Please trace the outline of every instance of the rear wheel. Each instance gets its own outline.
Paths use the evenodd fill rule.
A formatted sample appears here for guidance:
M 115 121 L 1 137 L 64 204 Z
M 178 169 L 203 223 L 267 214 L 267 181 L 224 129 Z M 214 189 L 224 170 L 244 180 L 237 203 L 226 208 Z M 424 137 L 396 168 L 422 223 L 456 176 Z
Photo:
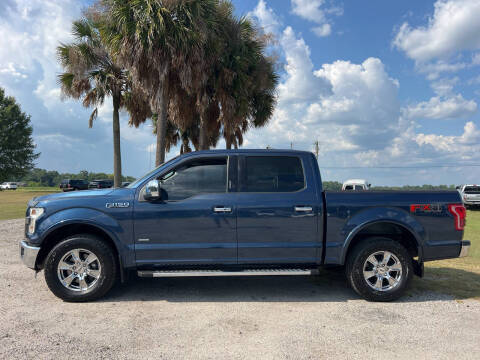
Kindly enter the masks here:
M 117 269 L 116 260 L 112 249 L 100 238 L 87 234 L 83 234 L 70 237 L 61 242 L 53 248 L 47 257 L 45 264 L 45 277 L 47 284 L 52 292 L 58 297 L 66 301 L 74 302 L 91 301 L 99 298 L 106 294 L 114 284 L 116 277 Z
M 399 243 L 390 239 L 384 238 L 371 238 L 363 241 L 357 245 L 355 247 L 347 260 L 346 269 L 346 273 L 349 283 L 356 292 L 367 300 L 374 301 L 391 301 L 399 298 L 405 291 L 411 279 L 413 272 L 412 258 L 406 249 Z

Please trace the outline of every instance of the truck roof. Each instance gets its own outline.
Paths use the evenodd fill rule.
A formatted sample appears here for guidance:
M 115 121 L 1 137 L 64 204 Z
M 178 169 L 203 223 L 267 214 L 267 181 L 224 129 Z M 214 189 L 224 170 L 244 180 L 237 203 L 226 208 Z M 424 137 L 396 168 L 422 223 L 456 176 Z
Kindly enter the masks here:
M 228 149 L 218 149 L 214 150 L 205 150 L 197 151 L 185 154 L 182 155 L 213 154 L 231 154 L 254 153 L 266 153 L 264 154 L 273 153 L 279 153 L 286 154 L 284 153 L 301 154 L 312 154 L 312 152 L 300 150 L 284 149 Z

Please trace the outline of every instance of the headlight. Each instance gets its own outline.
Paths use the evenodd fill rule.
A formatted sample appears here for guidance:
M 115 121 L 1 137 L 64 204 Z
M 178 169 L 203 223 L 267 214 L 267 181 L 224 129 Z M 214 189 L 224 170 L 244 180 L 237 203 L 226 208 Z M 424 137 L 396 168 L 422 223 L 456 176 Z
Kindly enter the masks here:
M 29 234 L 33 234 L 35 232 L 36 220 L 44 213 L 44 209 L 42 208 L 37 208 L 33 207 L 35 208 L 30 208 L 29 213 L 29 221 L 28 232 Z

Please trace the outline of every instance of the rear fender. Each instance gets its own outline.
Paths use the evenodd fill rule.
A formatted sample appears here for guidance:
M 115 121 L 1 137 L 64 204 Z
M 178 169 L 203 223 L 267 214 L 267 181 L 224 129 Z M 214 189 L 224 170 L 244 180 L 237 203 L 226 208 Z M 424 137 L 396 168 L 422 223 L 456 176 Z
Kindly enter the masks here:
M 374 207 L 359 212 L 350 218 L 344 225 L 342 233 L 346 235 L 343 244 L 341 251 L 341 264 L 345 263 L 347 253 L 352 242 L 356 235 L 369 226 L 379 223 L 391 223 L 402 227 L 412 234 L 416 241 L 420 261 L 421 261 L 423 252 L 423 245 L 425 242 L 426 233 L 424 227 L 411 215 L 402 209 L 390 207 Z

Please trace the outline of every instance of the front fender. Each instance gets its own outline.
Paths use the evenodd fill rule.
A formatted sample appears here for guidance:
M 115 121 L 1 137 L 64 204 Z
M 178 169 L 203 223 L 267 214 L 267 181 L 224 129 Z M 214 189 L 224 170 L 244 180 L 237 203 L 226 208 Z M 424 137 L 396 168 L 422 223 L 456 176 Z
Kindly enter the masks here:
M 63 209 L 54 213 L 50 214 L 39 222 L 34 235 L 28 235 L 29 243 L 35 246 L 41 247 L 44 240 L 51 234 L 58 229 L 70 225 L 84 224 L 94 227 L 108 235 L 113 242 L 120 256 L 122 263 L 128 266 L 134 262 L 134 257 L 131 251 L 133 247 L 132 241 L 131 230 L 127 223 L 131 223 L 126 215 L 116 214 L 119 219 L 114 218 L 108 214 L 98 210 L 90 208 L 77 207 L 73 208 Z
M 403 227 L 413 235 L 417 243 L 420 259 L 422 256 L 423 247 L 426 237 L 426 232 L 423 226 L 409 213 L 402 209 L 393 207 L 374 207 L 362 210 L 349 217 L 347 214 L 342 227 L 341 225 L 335 243 L 338 246 L 332 246 L 328 255 L 329 247 L 327 242 L 327 254 L 326 259 L 329 259 L 329 262 L 344 264 L 348 250 L 353 240 L 358 233 L 370 225 L 378 223 L 391 223 Z

